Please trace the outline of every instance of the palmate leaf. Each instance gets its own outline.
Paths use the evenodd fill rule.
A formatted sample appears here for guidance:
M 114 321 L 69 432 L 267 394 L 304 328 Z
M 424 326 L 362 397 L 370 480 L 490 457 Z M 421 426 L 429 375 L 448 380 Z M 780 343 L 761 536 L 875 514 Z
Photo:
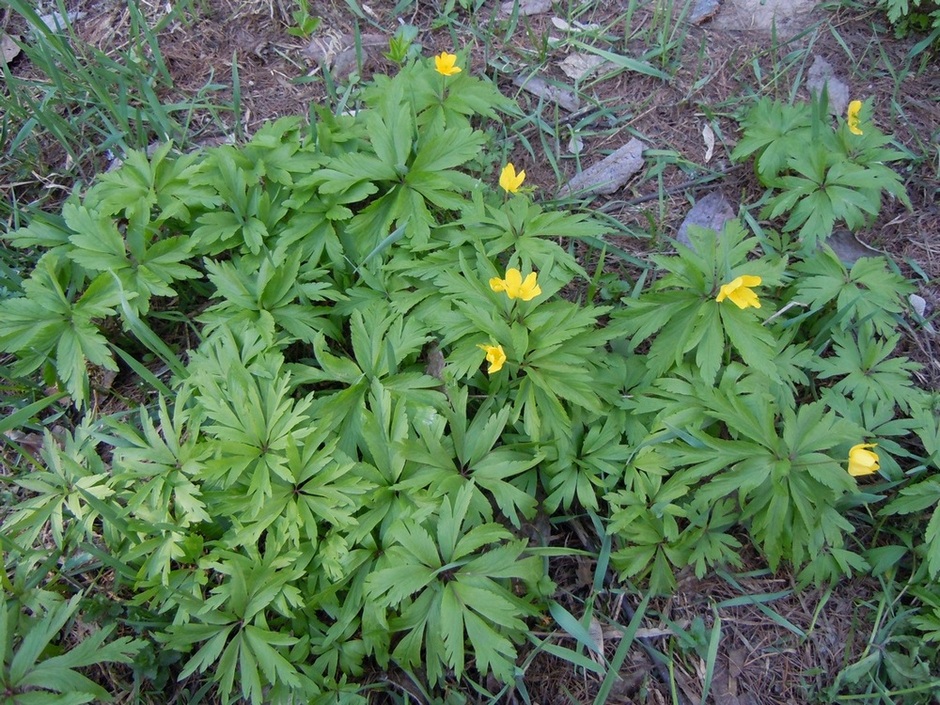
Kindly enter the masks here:
M 217 192 L 206 184 L 195 184 L 195 178 L 202 168 L 199 152 L 171 157 L 172 143 L 164 143 L 150 156 L 140 150 L 130 150 L 125 156 L 121 168 L 102 173 L 87 195 L 86 200 L 96 210 L 107 216 L 125 215 L 128 220 L 137 224 L 175 220 L 189 223 L 194 211 L 207 210 L 218 206 L 222 202 Z
M 17 603 L 8 604 L 5 590 L 0 596 L 0 617 L 3 621 L 3 634 L 0 642 L 12 649 L 1 668 L 0 679 L 3 683 L 8 701 L 14 703 L 45 702 L 63 703 L 110 702 L 112 697 L 105 689 L 74 669 L 105 663 L 130 663 L 135 655 L 143 646 L 143 642 L 126 637 L 105 643 L 113 628 L 97 630 L 85 635 L 83 641 L 67 651 L 50 646 L 77 611 L 83 595 L 77 595 L 68 602 L 61 601 L 52 605 L 44 612 L 17 625 L 18 621 L 28 619 L 20 616 L 20 607 Z M 59 654 L 42 658 L 50 652 Z
M 274 182 L 283 186 L 292 187 L 322 163 L 324 158 L 302 140 L 302 133 L 306 133 L 306 126 L 299 117 L 285 117 L 265 124 L 254 133 L 248 144 L 243 147 L 241 152 L 244 166 L 250 166 L 253 173 L 266 182 Z
M 858 403 L 872 403 L 883 402 L 896 405 L 906 410 L 916 403 L 918 396 L 913 384 L 912 373 L 920 366 L 906 358 L 891 357 L 900 337 L 896 335 L 884 340 L 867 336 L 867 331 L 864 327 L 856 334 L 840 331 L 833 332 L 834 356 L 813 360 L 812 367 L 822 379 L 841 377 L 834 385 L 834 390 L 850 397 Z
M 221 483 L 222 488 L 236 485 L 260 508 L 262 499 L 271 495 L 273 476 L 290 483 L 293 479 L 286 467 L 285 451 L 288 445 L 302 441 L 315 430 L 309 426 L 308 411 L 312 403 L 312 397 L 294 399 L 291 393 L 290 374 L 282 369 L 283 360 L 277 355 L 267 355 L 262 363 L 248 366 L 237 358 L 237 343 L 230 334 L 216 334 L 203 348 L 208 357 L 215 354 L 228 358 L 226 364 L 199 363 L 190 366 L 193 373 L 190 379 L 197 407 L 207 420 L 202 427 L 206 437 L 214 441 L 215 457 L 205 463 L 199 475 L 201 480 Z
M 571 254 L 558 244 L 559 237 L 601 240 L 607 230 L 587 214 L 574 214 L 561 211 L 546 211 L 539 205 L 527 199 L 510 199 L 497 207 L 484 201 L 482 189 L 478 186 L 471 191 L 472 202 L 463 201 L 462 218 L 449 229 L 431 238 L 447 248 L 440 253 L 450 262 L 454 261 L 454 249 L 459 247 L 466 260 L 471 248 L 475 250 L 480 242 L 485 243 L 485 255 L 492 260 L 503 253 L 511 253 L 512 261 L 508 266 L 515 266 L 522 271 L 555 271 L 555 276 L 566 280 L 572 275 L 587 278 L 587 274 Z
M 533 587 L 542 577 L 541 560 L 536 556 L 522 557 L 527 544 L 523 541 L 504 541 L 509 533 L 493 523 L 470 529 L 466 523 L 473 487 L 468 483 L 442 502 L 439 515 L 436 542 L 431 532 L 410 519 L 389 527 L 385 539 L 393 544 L 387 548 L 381 566 L 366 578 L 367 591 L 372 599 L 390 607 L 402 605 L 400 615 L 388 623 L 393 630 L 404 632 L 393 655 L 405 666 L 424 664 L 432 685 L 442 676 L 443 668 L 449 668 L 459 675 L 465 668 L 465 641 L 469 640 L 478 670 L 482 673 L 490 671 L 504 681 L 512 678 L 516 653 L 511 638 L 518 638 L 527 631 L 523 618 L 534 613 L 530 602 L 515 595 L 504 582 L 512 578 L 521 579 Z
M 387 528 L 409 518 L 419 522 L 438 509 L 439 500 L 426 490 L 427 483 L 420 477 L 416 467 L 408 462 L 407 441 L 410 430 L 409 414 L 406 410 L 406 402 L 401 398 L 396 398 L 377 380 L 373 380 L 369 392 L 369 405 L 360 415 L 361 424 L 353 441 L 353 453 L 358 449 L 364 461 L 355 470 L 375 486 L 361 503 L 362 510 L 357 517 L 357 526 L 350 530 L 350 540 L 356 542 L 364 541 L 378 527 L 378 534 L 383 536 Z
M 547 510 L 553 513 L 560 506 L 566 510 L 570 509 L 576 497 L 582 507 L 596 511 L 599 507 L 598 499 L 607 493 L 614 478 L 619 479 L 625 464 L 633 452 L 630 447 L 621 443 L 623 439 L 623 418 L 618 414 L 611 414 L 602 426 L 598 423 L 588 428 L 581 424 L 574 426 L 568 439 L 555 441 L 553 460 L 544 468 L 542 481 L 549 493 L 543 503 Z
M 732 153 L 732 160 L 742 161 L 757 152 L 756 168 L 761 181 L 766 184 L 784 169 L 791 155 L 801 153 L 810 134 L 811 108 L 806 104 L 788 105 L 763 97 L 750 111 L 742 122 L 743 135 Z
M 801 199 L 791 212 L 783 229 L 786 232 L 798 231 L 799 237 L 805 249 L 812 249 L 819 242 L 825 240 L 832 231 L 836 219 L 831 199 L 827 192 L 821 191 L 816 191 Z
M 626 333 L 633 347 L 651 339 L 645 361 L 650 377 L 659 377 L 689 360 L 694 350 L 695 367 L 704 380 L 713 381 L 725 358 L 729 341 L 746 363 L 774 381 L 779 377 L 773 362 L 778 344 L 752 310 L 741 310 L 729 301 L 717 302 L 716 297 L 720 286 L 733 280 L 738 275 L 761 276 L 763 286 L 780 282 L 784 262 L 765 259 L 748 260 L 749 253 L 756 245 L 756 240 L 748 235 L 738 221 L 729 221 L 720 235 L 712 230 L 695 227 L 689 229 L 691 247 L 678 246 L 679 256 L 656 257 L 657 264 L 670 272 L 654 284 L 650 292 L 624 300 L 624 310 L 612 314 L 612 328 Z
M 898 318 L 905 308 L 904 300 L 913 290 L 911 284 L 899 274 L 888 269 L 883 257 L 862 257 L 848 271 L 831 249 L 823 248 L 795 263 L 794 268 L 801 275 L 795 283 L 797 300 L 808 302 L 814 312 L 822 313 L 819 327 L 824 331 L 833 326 L 846 330 L 854 330 L 863 322 L 873 327 L 876 332 L 887 337 L 894 333 Z
M 313 344 L 319 334 L 338 336 L 335 327 L 324 315 L 329 309 L 311 304 L 313 299 L 333 298 L 335 293 L 327 282 L 310 281 L 322 273 L 308 270 L 302 271 L 300 258 L 290 257 L 278 263 L 274 255 L 261 258 L 259 267 L 241 257 L 228 262 L 205 261 L 210 281 L 216 286 L 216 295 L 223 300 L 211 306 L 198 319 L 205 324 L 204 334 L 208 335 L 221 326 L 255 325 L 263 332 L 269 343 L 284 346 L 297 340 Z
M 188 392 L 184 391 L 178 396 L 172 414 L 164 397 L 160 396 L 158 410 L 159 430 L 145 408 L 141 408 L 138 425 L 140 429 L 114 419 L 108 419 L 107 423 L 114 433 L 104 439 L 114 447 L 112 465 L 116 483 L 134 488 L 126 504 L 132 513 L 139 508 L 146 508 L 148 519 L 160 523 L 178 523 L 183 528 L 195 523 L 211 521 L 201 496 L 201 490 L 189 480 L 191 476 L 210 455 L 211 449 L 200 437 L 198 419 L 192 419 L 187 410 Z
M 625 532 L 618 530 L 624 545 L 611 554 L 611 563 L 623 578 L 634 576 L 648 579 L 648 590 L 655 595 L 665 595 L 674 591 L 677 583 L 674 568 L 687 565 L 687 550 L 680 547 L 678 529 L 675 518 L 668 514 L 658 518 L 643 505 L 636 514 L 636 518 L 629 522 L 629 530 Z M 612 516 L 619 524 L 623 524 L 622 518 L 617 515 L 623 511 L 618 504 L 613 504 L 618 513 Z
M 109 275 L 102 274 L 95 278 L 80 296 L 75 290 L 82 285 L 80 280 L 73 281 L 74 272 L 72 266 L 55 256 L 47 254 L 39 262 L 29 278 L 22 283 L 25 296 L 0 300 L 0 350 L 16 353 L 20 359 L 13 372 L 26 375 L 53 358 L 58 376 L 78 406 L 83 406 L 89 396 L 87 367 L 89 363 L 116 371 L 117 367 L 106 340 L 93 320 L 113 315 L 120 298 Z
M 69 239 L 73 246 L 68 257 L 90 272 L 114 271 L 118 272 L 131 266 L 125 248 L 124 238 L 113 218 L 106 214 L 100 213 L 77 203 L 67 203 L 63 208 L 63 217 L 66 223 L 74 232 Z
M 190 242 L 195 253 L 216 254 L 229 250 L 245 254 L 258 255 L 287 211 L 276 195 L 279 188 L 271 186 L 266 190 L 254 165 L 247 161 L 245 157 L 232 148 L 222 147 L 210 153 L 195 180 L 197 184 L 210 185 L 218 191 L 228 209 L 220 211 L 214 210 L 200 215 L 196 220 L 197 227 L 193 230 Z
M 491 403 L 487 402 L 469 419 L 467 412 L 468 389 L 462 387 L 451 390 L 451 406 L 438 411 L 431 410 L 423 416 L 427 421 L 415 423 L 416 438 L 403 443 L 402 452 L 415 469 L 404 486 L 426 489 L 436 497 L 454 496 L 468 485 L 475 486 L 467 497 L 468 507 L 461 510 L 461 519 L 467 518 L 470 524 L 492 520 L 494 500 L 503 513 L 517 521 L 519 510 L 528 515 L 536 505 L 531 496 L 512 480 L 539 461 L 529 452 L 515 453 L 512 446 L 498 446 L 512 410 L 506 407 L 493 414 Z
M 320 183 L 319 190 L 322 194 L 340 193 L 362 182 L 393 182 L 404 176 L 411 153 L 414 129 L 410 109 L 405 104 L 389 105 L 385 111 L 368 111 L 364 120 L 374 154 L 360 152 L 344 154 L 330 160 L 329 167 L 319 170 L 314 178 Z
M 690 508 L 689 521 L 693 528 L 684 532 L 684 539 L 691 546 L 688 558 L 690 565 L 694 566 L 696 576 L 702 578 L 713 566 L 730 565 L 740 568 L 744 565 L 740 555 L 741 544 L 738 539 L 726 532 L 736 524 L 737 508 L 733 500 L 728 500 L 709 505 L 702 504 Z
M 339 439 L 334 436 L 324 447 L 320 447 L 329 431 L 325 429 L 315 436 L 308 438 L 302 443 L 289 443 L 285 451 L 287 472 L 293 477 L 292 483 L 277 477 L 272 479 L 272 496 L 257 508 L 235 497 L 219 507 L 237 516 L 241 525 L 235 534 L 240 542 L 254 545 L 265 533 L 268 541 L 272 540 L 291 548 L 318 548 L 325 561 L 341 562 L 348 548 L 341 537 L 357 523 L 355 516 L 360 507 L 363 495 L 373 488 L 372 484 L 360 477 L 355 463 L 335 448 Z M 320 540 L 334 540 L 330 546 L 319 546 Z
M 3 524 L 4 532 L 18 537 L 24 545 L 32 545 L 41 532 L 48 532 L 56 546 L 61 548 L 71 541 L 91 540 L 99 514 L 88 499 L 104 501 L 114 494 L 108 471 L 94 449 L 98 442 L 87 424 L 75 428 L 73 435 L 66 432 L 57 439 L 46 429 L 40 454 L 45 468 L 17 476 L 14 483 L 32 493 L 12 507 Z
M 307 679 L 291 664 L 281 651 L 297 642 L 297 638 L 251 624 L 240 626 L 234 622 L 217 624 L 188 624 L 171 627 L 163 639 L 172 648 L 184 650 L 190 645 L 203 641 L 203 646 L 185 663 L 180 677 L 184 678 L 197 671 L 204 672 L 211 670 L 211 678 L 218 684 L 219 695 L 224 703 L 231 703 L 237 680 L 241 697 L 255 705 L 264 702 L 266 687 L 271 685 L 290 688 L 300 688 Z

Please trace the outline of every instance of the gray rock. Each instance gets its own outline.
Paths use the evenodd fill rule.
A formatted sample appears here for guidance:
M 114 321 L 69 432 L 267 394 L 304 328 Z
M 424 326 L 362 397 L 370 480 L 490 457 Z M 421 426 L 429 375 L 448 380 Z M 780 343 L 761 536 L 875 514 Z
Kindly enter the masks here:
M 688 230 L 691 225 L 713 230 L 720 233 L 728 221 L 735 218 L 735 211 L 732 205 L 720 191 L 714 191 L 705 195 L 696 202 L 683 221 L 678 230 L 675 240 L 692 249 L 692 245 L 688 236 Z
M 779 37 L 789 39 L 800 31 L 817 17 L 814 13 L 817 0 L 724 0 L 720 9 L 710 25 L 711 29 L 742 31 L 756 31 L 768 34 L 773 28 Z M 717 41 L 736 41 L 728 37 Z
M 518 12 L 519 16 L 529 16 L 548 12 L 552 6 L 552 0 L 519 0 L 518 7 Z M 515 0 L 508 0 L 505 2 L 501 3 L 500 10 L 501 14 L 506 15 L 511 15 L 515 7 Z
M 720 0 L 696 0 L 688 19 L 689 22 L 695 25 L 699 25 L 712 18 L 718 11 L 720 7 Z
M 828 90 L 828 109 L 831 114 L 838 115 L 844 115 L 849 102 L 849 86 L 835 76 L 830 64 L 820 56 L 816 56 L 807 74 L 807 89 L 813 94 L 820 96 L 825 86 Z
M 87 13 L 83 11 L 69 11 L 64 15 L 58 12 L 52 12 L 48 14 L 42 15 L 39 18 L 47 27 L 50 31 L 57 32 L 63 31 L 75 21 L 84 18 Z
M 537 77 L 517 76 L 513 80 L 514 84 L 524 90 L 537 96 L 558 104 L 562 108 L 570 112 L 576 111 L 580 106 L 580 102 L 575 93 L 569 90 L 550 85 L 545 81 Z
M 838 257 L 846 266 L 850 267 L 862 257 L 872 257 L 883 256 L 883 252 L 871 247 L 857 239 L 857 237 L 849 231 L 844 229 L 839 229 L 834 231 L 826 241 L 826 244 L 830 246 Z
M 643 165 L 642 153 L 647 146 L 641 141 L 633 137 L 629 142 L 598 163 L 590 167 L 574 177 L 558 191 L 560 196 L 595 194 L 611 194 L 620 189 Z

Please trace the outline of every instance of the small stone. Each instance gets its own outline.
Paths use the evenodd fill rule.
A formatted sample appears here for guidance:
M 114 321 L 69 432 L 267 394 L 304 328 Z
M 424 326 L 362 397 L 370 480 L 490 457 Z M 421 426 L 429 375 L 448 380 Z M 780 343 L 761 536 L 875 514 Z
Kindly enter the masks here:
M 559 191 L 559 196 L 598 194 L 611 194 L 620 189 L 643 165 L 642 153 L 647 146 L 641 141 L 633 137 L 629 142 L 598 163 L 576 175 Z
M 568 21 L 558 17 L 553 17 L 551 20 L 553 26 L 560 30 L 568 32 L 595 31 L 600 29 L 600 25 L 593 23 L 582 23 L 578 21 L 573 21 L 569 23 Z
M 83 11 L 71 11 L 64 15 L 58 12 L 54 12 L 40 16 L 39 18 L 47 27 L 50 31 L 57 32 L 65 30 L 71 24 L 76 20 L 82 19 L 87 13 Z
M 836 77 L 830 64 L 820 56 L 816 56 L 807 74 L 807 89 L 813 94 L 817 96 L 821 95 L 824 88 L 827 88 L 828 100 L 828 109 L 831 114 L 838 115 L 844 115 L 849 102 L 849 86 Z
M 712 230 L 718 233 L 722 231 L 726 223 L 735 218 L 735 211 L 732 205 L 720 191 L 714 191 L 705 195 L 696 202 L 679 227 L 676 237 L 677 241 L 689 248 L 693 247 L 688 236 L 688 228 L 692 225 Z
M 573 91 L 549 85 L 546 81 L 537 77 L 516 76 L 513 80 L 513 84 L 537 96 L 558 104 L 562 108 L 570 112 L 577 111 L 581 103 Z
M 845 265 L 850 267 L 863 257 L 875 257 L 884 255 L 881 251 L 871 247 L 857 239 L 855 235 L 846 229 L 837 229 L 830 235 L 826 242 Z
M 545 13 L 551 10 L 552 4 L 552 0 L 519 0 L 518 5 L 518 16 L 528 16 Z M 500 5 L 500 11 L 502 15 L 512 15 L 516 5 L 516 0 L 508 0 Z
M 925 319 L 933 313 L 934 306 L 930 307 L 930 312 L 928 309 L 927 301 L 922 297 L 916 294 L 909 295 L 909 302 L 915 314 L 916 314 L 923 329 L 932 335 L 936 335 L 936 330 L 930 321 Z
M 21 38 L 17 35 L 0 34 L 0 59 L 3 63 L 8 64 L 20 54 L 21 50 L 17 42 Z
M 313 63 L 319 64 L 321 68 L 330 69 L 334 77 L 344 80 L 359 68 L 360 55 L 364 65 L 374 58 L 380 48 L 387 45 L 387 37 L 376 34 L 362 34 L 359 38 L 359 48 L 357 48 L 355 35 L 327 31 L 319 36 L 313 37 L 301 53 Z
M 720 0 L 696 0 L 688 20 L 692 24 L 699 25 L 712 18 L 718 11 L 720 7 Z
M 597 72 L 607 62 L 602 57 L 592 54 L 571 53 L 559 65 L 562 71 L 569 77 L 577 81 Z

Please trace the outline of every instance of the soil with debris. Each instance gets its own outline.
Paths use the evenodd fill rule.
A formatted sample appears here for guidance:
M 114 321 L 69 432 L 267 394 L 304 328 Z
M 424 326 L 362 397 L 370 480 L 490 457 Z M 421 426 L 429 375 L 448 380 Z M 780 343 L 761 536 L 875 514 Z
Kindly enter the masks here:
M 678 69 L 670 82 L 631 71 L 613 74 L 593 58 L 553 49 L 549 38 L 598 26 L 607 43 L 585 39 L 628 57 L 643 53 L 638 30 L 658 19 L 645 5 L 634 11 L 630 35 L 624 35 L 625 0 L 603 2 L 561 27 L 549 1 L 486 2 L 473 20 L 457 9 L 450 24 L 440 24 L 438 3 L 404 3 L 406 15 L 396 17 L 391 0 L 311 2 L 322 23 L 311 38 L 288 35 L 294 3 L 287 0 L 199 0 L 184 20 L 173 20 L 160 35 L 160 47 L 179 95 L 193 95 L 212 83 L 224 87 L 212 97 L 221 104 L 230 99 L 234 77 L 239 80 L 241 114 L 222 129 L 206 115 L 196 115 L 192 128 L 203 145 L 235 140 L 237 124 L 249 135 L 267 120 L 309 112 L 311 104 L 327 103 L 328 85 L 341 92 L 353 77 L 395 70 L 382 54 L 400 22 L 418 26 L 425 56 L 462 46 L 469 54 L 472 71 L 487 74 L 530 115 L 539 112 L 559 139 L 525 127 L 527 143 L 553 147 L 559 174 L 547 159 L 533 159 L 517 139 L 512 156 L 545 199 L 562 194 L 568 181 L 622 147 L 641 141 L 649 157 L 624 175 L 615 188 L 569 189 L 624 225 L 611 242 L 639 258 L 667 249 L 695 203 L 713 201 L 706 218 L 719 218 L 759 199 L 763 191 L 749 167 L 730 162 L 739 115 L 758 75 L 776 97 L 808 98 L 806 86 L 829 82 L 831 96 L 876 97 L 875 122 L 913 154 L 926 156 L 900 167 L 914 210 L 889 201 L 873 227 L 842 238 L 849 258 L 856 247 L 886 252 L 920 288 L 928 317 L 940 307 L 940 262 L 937 151 L 940 140 L 940 70 L 912 68 L 901 82 L 885 66 L 903 67 L 913 40 L 893 41 L 890 30 L 874 28 L 884 15 L 840 8 L 828 15 L 808 1 L 701 0 L 692 9 Z M 745 556 L 752 577 L 685 578 L 672 598 L 660 601 L 642 625 L 641 646 L 631 649 L 608 703 L 699 703 L 702 695 L 705 663 L 687 643 L 673 676 L 680 689 L 672 695 L 658 655 L 680 633 L 708 637 L 717 623 L 721 633 L 710 699 L 721 705 L 772 705 L 805 702 L 808 687 L 823 689 L 834 674 L 862 650 L 853 628 L 864 616 L 875 587 L 865 580 L 848 581 L 829 591 L 796 591 L 789 575 L 768 575 L 756 554 Z M 600 682 L 543 652 L 532 659 L 524 677 L 533 703 L 592 702 Z M 125 2 L 67 2 L 68 10 L 85 13 L 74 23 L 78 35 L 106 52 L 122 44 L 131 29 Z M 594 564 L 573 558 L 556 561 L 553 577 L 577 615 L 590 590 Z M 919 329 L 905 352 L 924 364 L 921 383 L 940 390 L 937 336 Z M 594 605 L 611 623 L 628 624 L 637 599 L 610 577 L 605 604 Z M 154 23 L 166 12 L 165 2 L 141 0 L 142 11 Z M 618 649 L 617 631 L 604 629 L 601 636 L 608 659 Z M 12 57 L 9 69 L 27 76 L 30 66 Z

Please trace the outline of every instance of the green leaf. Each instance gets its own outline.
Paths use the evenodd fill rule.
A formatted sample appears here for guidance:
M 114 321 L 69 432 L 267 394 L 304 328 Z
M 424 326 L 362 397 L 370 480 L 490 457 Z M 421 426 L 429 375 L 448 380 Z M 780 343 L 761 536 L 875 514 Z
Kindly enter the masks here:
M 596 642 L 586 627 L 577 620 L 573 615 L 557 602 L 551 601 L 549 604 L 549 611 L 557 623 L 566 633 L 577 641 L 581 647 L 598 654 L 602 655 Z

